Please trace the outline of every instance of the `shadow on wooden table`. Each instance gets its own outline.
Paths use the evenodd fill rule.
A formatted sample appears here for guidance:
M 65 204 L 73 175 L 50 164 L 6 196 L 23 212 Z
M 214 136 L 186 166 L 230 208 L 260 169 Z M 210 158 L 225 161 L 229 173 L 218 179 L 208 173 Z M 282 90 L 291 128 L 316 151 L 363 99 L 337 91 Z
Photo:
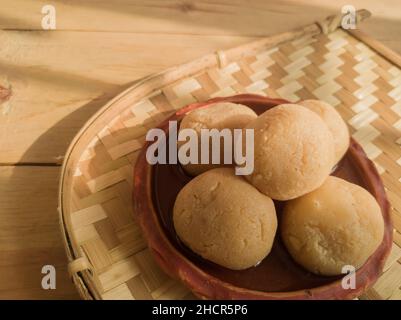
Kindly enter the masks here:
M 96 87 L 104 85 L 105 94 L 82 106 L 60 121 L 37 139 L 27 150 L 21 158 L 19 166 L 0 168 L 8 173 L 0 180 L 0 201 L 4 202 L 7 210 L 0 213 L 2 223 L 0 233 L 0 298 L 41 299 L 79 298 L 67 274 L 66 257 L 60 234 L 57 209 L 58 178 L 60 171 L 60 163 L 29 163 L 37 154 L 48 148 L 52 141 L 68 135 L 66 142 L 72 140 L 73 136 L 92 114 L 113 97 L 131 84 L 107 89 L 108 84 L 92 83 Z M 207 37 L 211 35 L 226 35 L 261 36 L 279 32 L 323 18 L 328 14 L 339 13 L 337 9 L 311 5 L 306 5 L 302 0 L 298 6 L 295 1 L 286 1 L 274 2 L 269 6 L 263 6 L 263 1 L 250 2 L 243 6 L 237 2 L 222 4 L 212 4 L 208 2 L 181 1 L 168 3 L 164 1 L 148 3 L 144 2 L 137 3 L 101 1 L 82 1 L 75 9 L 76 15 L 60 15 L 58 26 L 62 30 L 75 30 L 128 32 L 130 37 L 137 33 L 185 34 L 190 36 L 198 34 Z M 387 39 L 396 38 L 401 22 L 374 16 L 363 25 L 365 30 L 375 30 L 376 34 L 386 35 Z M 41 267 L 49 264 L 55 266 L 57 271 L 57 290 L 42 290 L 41 285 L 42 276 Z M 25 68 L 18 71 L 5 64 L 9 73 L 21 72 L 21 77 L 28 72 Z M 23 24 L 19 19 L 6 22 L 11 26 Z M 67 75 L 67 82 L 79 80 Z M 112 23 L 105 23 L 111 16 L 115 18 Z M 76 131 L 65 129 L 70 127 L 73 122 Z M 77 81 L 81 86 L 92 84 Z M 56 81 L 57 77 L 50 77 L 48 81 Z M 62 4 L 62 0 L 55 0 L 56 4 Z
M 0 247 L 0 299 L 79 299 L 78 294 L 68 275 L 66 254 L 61 238 L 57 207 L 58 187 L 61 164 L 61 158 L 59 163 L 29 163 L 28 159 L 32 159 L 32 154 L 37 154 L 42 150 L 53 140 L 65 134 L 65 128 L 73 122 L 78 130 L 92 115 L 114 96 L 133 84 L 131 83 L 119 87 L 93 100 L 70 114 L 52 127 L 33 143 L 21 158 L 19 164 L 12 168 L 11 174 L 4 177 L 4 181 L 0 181 L 0 195 L 6 203 L 7 194 L 21 195 L 17 203 L 7 203 L 8 208 L 2 215 L 2 234 L 0 234 L 0 240 L 4 239 L 7 244 Z M 44 290 L 41 286 L 42 278 L 46 275 L 41 273 L 43 265 L 53 265 L 56 269 L 56 290 Z M 76 133 L 69 130 L 70 139 L 65 141 L 70 141 Z M 11 199 L 18 199 L 14 195 Z

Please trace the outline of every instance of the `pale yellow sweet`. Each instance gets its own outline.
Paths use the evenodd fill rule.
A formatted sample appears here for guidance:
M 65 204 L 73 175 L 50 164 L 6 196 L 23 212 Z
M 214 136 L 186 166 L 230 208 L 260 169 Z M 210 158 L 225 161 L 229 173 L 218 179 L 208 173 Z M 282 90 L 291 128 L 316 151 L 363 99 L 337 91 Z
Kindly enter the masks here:
M 327 126 L 317 114 L 301 106 L 294 104 L 282 104 L 267 111 L 251 122 L 245 128 L 254 130 L 254 171 L 245 177 L 260 191 L 273 199 L 280 200 L 294 199 L 319 187 L 330 174 L 334 161 L 334 148 L 333 137 Z
M 173 215 L 174 227 L 181 241 L 193 251 L 204 258 L 227 268 L 237 270 L 245 269 L 256 265 L 268 255 L 271 249 L 277 228 L 277 219 L 274 205 L 272 200 L 261 193 L 240 176 L 235 176 L 233 168 L 216 168 L 208 171 L 194 178 L 179 193 L 174 204 Z
M 200 133 L 201 129 L 216 129 L 220 130 L 225 129 L 242 129 L 251 121 L 257 117 L 256 113 L 251 109 L 244 105 L 226 102 L 212 104 L 206 107 L 196 109 L 187 114 L 182 120 L 180 124 L 180 130 L 187 129 L 194 129 L 197 133 L 199 139 L 198 150 L 200 150 Z M 187 164 L 183 165 L 184 170 L 191 175 L 197 175 L 213 168 L 221 167 L 223 165 L 211 163 L 211 150 L 209 150 L 210 160 L 209 164 L 200 164 L 200 153 L 199 156 L 199 164 Z M 221 163 L 223 163 L 224 147 L 223 143 L 221 143 L 220 151 Z M 185 142 L 179 142 L 177 146 L 181 146 Z
M 351 265 L 357 269 L 362 266 L 378 247 L 382 241 L 384 233 L 384 223 L 380 207 L 373 196 L 363 188 L 339 178 L 330 176 L 320 188 L 306 195 L 286 203 L 283 213 L 280 228 L 281 237 L 290 254 L 296 262 L 315 274 L 328 275 L 342 274 L 342 268 L 346 265 Z
M 349 148 L 350 141 L 350 137 L 348 128 L 345 122 L 335 108 L 329 104 L 323 101 L 317 100 L 303 100 L 297 104 L 299 104 L 318 114 L 323 120 L 329 128 L 333 136 L 334 142 L 335 159 L 334 157 L 335 164 L 339 162 Z

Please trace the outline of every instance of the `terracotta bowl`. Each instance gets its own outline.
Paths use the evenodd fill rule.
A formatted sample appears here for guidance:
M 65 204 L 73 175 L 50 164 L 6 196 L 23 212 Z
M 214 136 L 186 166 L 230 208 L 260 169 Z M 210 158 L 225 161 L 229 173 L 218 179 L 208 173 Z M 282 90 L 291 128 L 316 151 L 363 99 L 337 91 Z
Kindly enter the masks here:
M 199 297 L 211 299 L 354 299 L 375 282 L 381 273 L 392 244 L 392 226 L 389 210 L 389 205 L 381 179 L 374 165 L 357 142 L 352 139 L 349 150 L 333 172 L 333 174 L 365 188 L 376 198 L 381 208 L 385 224 L 385 233 L 382 243 L 364 265 L 356 271 L 356 288 L 344 290 L 341 284 L 342 276 L 328 277 L 315 275 L 305 270 L 294 262 L 286 250 L 277 234 L 271 253 L 256 267 L 240 271 L 230 270 L 203 259 L 184 246 L 175 233 L 172 221 L 172 210 L 176 196 L 180 190 L 191 178 L 182 169 L 179 164 L 149 165 L 146 159 L 146 151 L 150 143 L 145 144 L 136 163 L 134 177 L 134 192 L 133 197 L 136 215 L 150 249 L 161 268 L 171 276 L 179 279 Z M 270 108 L 288 101 L 277 99 L 272 99 L 256 95 L 245 94 L 229 97 L 212 99 L 205 102 L 192 104 L 180 110 L 162 123 L 159 128 L 168 131 L 168 120 L 180 120 L 188 112 L 196 108 L 200 108 L 215 102 L 226 101 L 247 105 L 259 114 Z M 279 221 L 283 203 L 275 202 Z

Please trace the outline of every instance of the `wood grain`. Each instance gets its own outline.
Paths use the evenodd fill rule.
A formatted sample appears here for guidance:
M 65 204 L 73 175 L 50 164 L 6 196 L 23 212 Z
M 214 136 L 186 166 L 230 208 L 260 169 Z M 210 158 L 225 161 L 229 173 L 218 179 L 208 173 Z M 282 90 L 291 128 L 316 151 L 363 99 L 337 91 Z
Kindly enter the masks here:
M 57 157 L 64 155 L 67 147 L 73 136 L 92 114 L 114 96 L 131 84 L 134 80 L 218 49 L 247 42 L 253 39 L 249 37 L 218 36 L 164 35 L 141 35 L 129 36 L 123 33 L 73 32 L 65 31 L 53 33 L 47 32 L 39 32 L 0 31 L 0 41 L 2 45 L 0 52 L 0 84 L 5 88 L 12 88 L 12 94 L 7 101 L 0 105 L 0 150 L 0 163 L 32 162 L 45 163 L 57 162 Z M 159 52 L 172 52 L 162 56 Z M 7 139 L 11 134 L 13 139 Z
M 9 1 L 1 0 L 0 26 L 4 31 L 0 32 L 0 86 L 13 88 L 13 94 L 9 100 L 0 105 L 0 148 L 4 151 L 0 155 L 0 163 L 32 162 L 47 163 L 57 162 L 58 158 L 63 155 L 69 142 L 78 129 L 97 109 L 118 92 L 143 76 L 194 59 L 207 53 L 245 43 L 252 39 L 292 29 L 323 18 L 329 14 L 338 13 L 342 5 L 349 1 L 339 1 L 323 5 L 317 0 L 289 1 L 217 1 L 213 3 L 206 1 L 104 1 L 53 1 L 57 11 L 57 29 L 54 33 L 41 30 L 41 8 L 47 1 L 19 0 Z M 394 13 L 401 5 L 399 1 L 390 1 L 393 10 L 383 10 L 381 3 L 373 1 L 352 1 L 357 8 L 365 7 L 373 11 L 374 17 L 361 26 L 386 44 L 389 39 L 401 53 L 401 36 L 398 31 L 401 26 Z M 51 140 L 25 154 L 28 148 L 44 134 L 51 130 L 53 136 Z M 13 139 L 6 138 L 12 133 Z
M 198 34 L 209 35 L 265 35 L 272 32 L 286 31 L 293 24 L 305 25 L 312 19 L 321 18 L 340 8 L 340 3 L 327 7 L 316 1 L 307 2 L 303 1 L 278 1 L 251 0 L 245 2 L 241 0 L 198 1 L 162 0 L 139 0 L 133 1 L 127 0 L 109 1 L 103 0 L 97 1 L 85 0 L 61 1 L 51 1 L 57 11 L 57 30 L 91 31 L 139 33 L 187 34 L 194 35 Z M 15 0 L 5 2 L 1 9 L 6 19 L 1 19 L 0 25 L 3 29 L 34 30 L 41 30 L 41 7 L 49 2 L 45 0 Z M 277 24 L 277 22 L 297 14 L 297 19 L 291 19 L 285 23 Z M 298 16 L 301 8 L 304 14 Z M 104 23 L 109 20 L 113 23 Z
M 0 0 L 0 165 L 49 164 L 59 163 L 72 137 L 91 115 L 115 95 L 141 77 L 196 58 L 206 53 L 235 46 L 261 36 L 270 35 L 301 26 L 338 12 L 342 5 L 352 3 L 358 8 L 366 8 L 373 12 L 373 17 L 363 24 L 362 29 L 394 50 L 401 52 L 401 38 L 400 1 L 346 0 L 324 2 L 317 0 L 266 1 L 262 0 L 175 1 L 165 0 L 120 0 L 114 1 L 68 0 Z M 57 238 L 58 224 L 55 213 L 58 167 L 13 167 L 0 167 L 0 298 L 68 298 L 77 297 L 66 276 L 59 280 L 60 288 L 54 292 L 45 292 L 37 287 L 40 277 L 35 273 L 48 256 L 61 270 L 65 263 L 61 243 Z M 41 7 L 47 3 L 55 4 L 57 12 L 57 30 L 51 33 L 41 30 Z M 47 238 L 43 239 L 35 229 L 45 232 Z M 31 221 L 30 228 L 25 221 Z
M 262 36 L 277 33 L 300 25 L 304 25 L 334 13 L 339 13 L 343 5 L 353 5 L 358 9 L 364 8 L 373 12 L 374 17 L 362 27 L 374 32 L 374 36 L 380 40 L 398 40 L 399 15 L 401 4 L 398 0 L 386 0 L 385 3 L 371 0 L 338 0 L 334 1 L 308 0 L 250 0 L 245 2 L 241 0 L 194 1 L 172 0 L 119 0 L 111 2 L 104 0 L 93 1 L 89 0 L 74 0 L 68 1 L 57 0 L 49 2 L 57 8 L 57 29 L 61 30 L 142 33 L 176 34 L 233 35 Z M 0 28 L 12 30 L 41 30 L 41 10 L 42 6 L 50 3 L 45 0 L 21 0 L 7 1 L 3 0 Z
M 57 183 L 59 172 L 59 167 L 40 167 L 0 167 L 0 295 L 0 299 L 42 299 L 78 298 L 76 291 L 67 273 L 65 252 L 58 226 L 57 201 Z M 44 265 L 54 265 L 57 273 L 56 290 L 44 290 L 41 286 L 42 275 L 41 270 Z

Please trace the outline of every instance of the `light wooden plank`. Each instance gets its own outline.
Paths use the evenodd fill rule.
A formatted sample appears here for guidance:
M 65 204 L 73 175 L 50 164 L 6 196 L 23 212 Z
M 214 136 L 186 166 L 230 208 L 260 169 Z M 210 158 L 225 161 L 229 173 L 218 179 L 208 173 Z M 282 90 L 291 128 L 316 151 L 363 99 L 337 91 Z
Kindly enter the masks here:
M 0 53 L 0 86 L 13 89 L 11 97 L 0 106 L 0 163 L 33 162 L 47 163 L 60 161 L 74 135 L 91 115 L 108 101 L 138 79 L 146 75 L 163 70 L 170 66 L 182 63 L 221 48 L 225 48 L 252 40 L 250 37 L 224 36 L 156 35 L 137 34 L 133 36 L 122 33 L 75 32 L 28 32 L 0 31 L 0 42 L 2 46 Z M 166 51 L 173 54 L 159 54 Z
M 45 299 L 78 298 L 77 293 L 67 274 L 67 261 L 60 233 L 57 209 L 57 188 L 59 167 L 0 167 L 0 299 Z M 56 282 L 56 290 L 43 290 L 41 286 L 42 275 L 41 270 L 44 265 L 55 265 L 57 275 Z
M 323 2 L 319 0 L 299 0 L 275 1 L 253 0 L 188 1 L 144 0 L 94 1 L 87 0 L 51 1 L 57 8 L 57 32 L 29 31 L 40 30 L 41 6 L 50 2 L 45 0 L 1 0 L 0 29 L 14 29 L 22 31 L 0 31 L 0 163 L 29 162 L 55 162 L 59 161 L 71 139 L 87 119 L 107 101 L 138 78 L 193 59 L 206 53 L 247 42 L 257 37 L 276 33 L 306 24 L 335 12 L 348 1 Z M 77 298 L 76 293 L 66 274 L 66 260 L 59 233 L 56 207 L 58 167 L 0 167 L 0 298 Z M 375 16 L 363 24 L 362 29 L 395 50 L 401 52 L 400 16 L 401 2 L 397 0 L 387 0 L 385 4 L 371 0 L 353 0 L 353 4 L 358 8 L 368 8 Z M 58 270 L 57 291 L 45 291 L 40 288 L 40 269 L 43 264 L 54 264 Z M 116 255 L 130 255 L 129 248 L 117 248 Z M 10 100 L 4 99 L 4 89 L 12 89 Z M 154 296 L 163 297 L 162 291 Z M 396 235 L 396 243 L 401 243 Z
M 5 2 L 2 6 L 2 17 L 0 27 L 4 29 L 21 29 L 40 30 L 42 17 L 41 10 L 44 5 L 51 4 L 56 8 L 57 18 L 57 30 L 116 31 L 121 32 L 198 34 L 222 34 L 263 35 L 267 32 L 286 30 L 285 27 L 306 24 L 314 19 L 320 18 L 339 9 L 338 5 L 330 7 L 326 6 L 322 7 L 320 3 L 299 3 L 300 1 L 276 1 L 253 0 L 245 2 L 241 0 L 205 1 L 149 0 L 121 0 L 112 2 L 104 0 L 94 2 L 90 0 L 57 1 L 35 0 L 15 0 Z M 285 19 L 296 14 L 298 19 Z M 304 9 L 300 15 L 300 8 Z M 285 23 L 276 24 L 280 21 Z M 268 14 L 269 19 L 265 19 Z
M 69 142 L 86 120 L 112 97 L 138 78 L 193 59 L 209 52 L 234 46 L 251 40 L 255 36 L 263 36 L 294 28 L 319 19 L 329 14 L 338 12 L 345 1 L 323 4 L 315 0 L 291 1 L 220 1 L 213 3 L 206 1 L 133 1 L 124 0 L 117 3 L 103 0 L 94 2 L 86 0 L 74 3 L 56 0 L 58 31 L 0 32 L 2 47 L 0 51 L 0 85 L 7 88 L 11 86 L 13 93 L 10 100 L 0 104 L 0 148 L 4 151 L 0 156 L 0 163 L 31 162 L 57 162 L 64 153 Z M 17 0 L 3 1 L 0 25 L 2 29 L 40 30 L 41 7 L 48 1 Z M 365 7 L 379 14 L 362 25 L 362 29 L 374 32 L 376 27 L 383 36 L 380 40 L 400 41 L 398 21 L 388 22 L 385 17 L 393 18 L 399 2 L 392 2 L 392 10 L 383 10 L 382 5 L 372 0 L 352 2 L 358 8 Z M 380 28 L 384 24 L 388 27 L 385 32 Z M 174 52 L 174 54 L 160 54 L 160 52 Z M 65 32 L 61 30 L 74 30 L 79 32 Z M 388 32 L 389 28 L 398 32 Z M 298 19 L 292 19 L 295 13 Z
M 387 0 L 385 6 L 380 2 L 372 0 L 353 0 L 352 3 L 346 0 L 323 2 L 319 0 L 289 0 L 285 1 L 275 0 L 271 1 L 257 0 L 244 1 L 240 0 L 198 1 L 156 0 L 125 0 L 113 1 L 101 0 L 94 2 L 90 0 L 54 1 L 50 2 L 57 10 L 57 30 L 96 31 L 108 31 L 144 33 L 211 34 L 264 35 L 287 30 L 291 27 L 297 27 L 321 19 L 326 15 L 340 13 L 342 6 L 352 4 L 358 9 L 364 8 L 370 10 L 375 15 L 364 26 L 371 34 L 372 30 L 377 39 L 390 41 L 398 40 L 396 44 L 400 45 L 398 14 L 401 10 L 401 3 L 396 0 Z M 2 13 L 0 21 L 0 28 L 6 29 L 40 30 L 42 17 L 41 10 L 44 5 L 49 4 L 47 0 L 14 0 L 2 2 Z

